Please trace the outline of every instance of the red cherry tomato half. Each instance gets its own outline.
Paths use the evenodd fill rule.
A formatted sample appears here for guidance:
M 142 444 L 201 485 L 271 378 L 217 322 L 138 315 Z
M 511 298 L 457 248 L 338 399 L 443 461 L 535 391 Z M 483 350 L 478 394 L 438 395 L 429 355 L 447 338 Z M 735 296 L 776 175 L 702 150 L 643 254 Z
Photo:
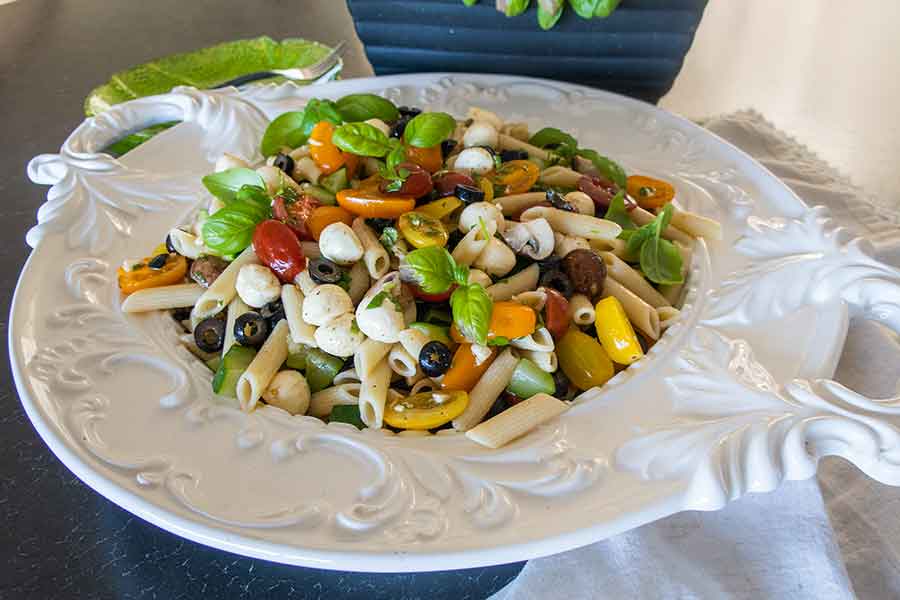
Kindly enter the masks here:
M 430 294 L 426 293 L 417 285 L 413 283 L 406 284 L 407 285 L 412 295 L 418 300 L 434 303 L 444 302 L 448 300 L 457 286 L 456 284 L 452 284 L 446 292 L 435 294 Z
M 256 226 L 253 237 L 253 247 L 260 261 L 271 269 L 283 283 L 291 283 L 297 275 L 305 269 L 306 261 L 299 241 L 293 230 L 280 221 L 269 219 Z
M 577 183 L 577 189 L 587 194 L 595 204 L 595 208 L 599 211 L 607 209 L 618 190 L 617 186 L 612 182 L 601 177 L 597 176 L 586 176 L 581 177 Z M 629 205 L 626 201 L 626 209 Z
M 409 172 L 399 189 L 392 192 L 386 188 L 392 183 L 388 181 L 381 182 L 381 192 L 386 192 L 393 193 L 400 196 L 410 196 L 415 198 L 419 198 L 428 194 L 432 191 L 433 186 L 431 174 L 416 164 L 407 162 L 398 165 L 398 171 L 404 169 Z
M 545 288 L 547 295 L 546 303 L 544 308 L 545 312 L 544 318 L 547 329 L 555 340 L 560 339 L 568 330 L 570 323 L 568 312 L 569 306 L 568 300 L 561 294 L 553 289 Z
M 455 194 L 456 186 L 460 184 L 475 187 L 479 187 L 472 178 L 465 174 L 451 171 L 446 173 L 435 179 L 434 184 L 435 189 L 439 197 L 451 196 Z
M 320 206 L 319 201 L 311 196 L 305 195 L 295 200 L 289 201 L 280 196 L 276 197 L 273 202 L 272 209 L 274 218 L 286 224 L 300 239 L 309 240 L 314 240 L 307 227 L 307 221 L 315 209 Z

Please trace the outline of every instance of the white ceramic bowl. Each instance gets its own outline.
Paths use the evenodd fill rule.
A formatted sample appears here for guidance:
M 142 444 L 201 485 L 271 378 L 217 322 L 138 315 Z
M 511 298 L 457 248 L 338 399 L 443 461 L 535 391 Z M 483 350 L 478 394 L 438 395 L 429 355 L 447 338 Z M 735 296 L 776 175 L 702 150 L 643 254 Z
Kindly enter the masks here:
M 28 167 L 32 180 L 52 187 L 26 240 L 35 248 L 19 280 L 10 321 L 12 368 L 23 404 L 36 429 L 58 457 L 88 485 L 131 512 L 183 537 L 241 554 L 312 567 L 373 571 L 409 571 L 459 568 L 521 560 L 584 545 L 685 509 L 714 510 L 747 492 L 772 491 L 784 480 L 812 477 L 821 455 L 840 454 L 880 481 L 899 484 L 898 399 L 872 400 L 830 381 L 852 316 L 877 319 L 897 331 L 900 320 L 900 273 L 872 259 L 866 245 L 835 230 L 823 209 L 809 209 L 771 174 L 740 151 L 693 124 L 647 104 L 587 88 L 524 78 L 436 74 L 353 80 L 306 88 L 288 85 L 203 92 L 188 88 L 123 104 L 79 126 L 57 154 L 37 156 Z M 175 344 L 176 328 L 166 315 L 127 316 L 120 313 L 115 270 L 124 258 L 144 255 L 205 198 L 200 179 L 223 151 L 253 159 L 268 120 L 314 96 L 335 98 L 362 90 L 383 93 L 395 102 L 463 115 L 471 104 L 538 127 L 555 126 L 575 134 L 582 145 L 612 156 L 628 169 L 675 182 L 681 205 L 722 221 L 725 239 L 697 245 L 682 318 L 643 359 L 599 389 L 585 393 L 562 418 L 498 451 L 478 447 L 459 434 L 408 437 L 329 424 L 266 407 L 248 416 L 213 399 L 208 370 Z M 108 142 L 152 122 L 184 120 L 118 161 L 99 152 Z

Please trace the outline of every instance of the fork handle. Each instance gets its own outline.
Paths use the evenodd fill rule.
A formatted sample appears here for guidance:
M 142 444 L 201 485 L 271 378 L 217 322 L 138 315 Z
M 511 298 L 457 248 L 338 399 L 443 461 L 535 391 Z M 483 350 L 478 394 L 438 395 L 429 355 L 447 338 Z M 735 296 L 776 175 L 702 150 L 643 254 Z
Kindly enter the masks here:
M 237 77 L 215 86 L 211 89 L 218 89 L 231 86 L 238 87 L 253 82 L 278 76 L 278 73 L 263 71 L 261 72 L 257 72 Z

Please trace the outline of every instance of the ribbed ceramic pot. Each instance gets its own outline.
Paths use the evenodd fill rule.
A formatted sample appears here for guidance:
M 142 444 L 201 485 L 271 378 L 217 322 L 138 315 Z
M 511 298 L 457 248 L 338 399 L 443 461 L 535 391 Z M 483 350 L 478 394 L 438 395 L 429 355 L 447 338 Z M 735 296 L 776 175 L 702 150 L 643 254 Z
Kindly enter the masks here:
M 493 2 L 486 0 L 468 8 L 459 0 L 348 0 L 357 31 L 376 74 L 435 71 L 505 73 L 564 80 L 609 90 L 655 103 L 670 89 L 681 67 L 708 0 L 624 0 L 616 11 L 606 19 L 581 19 L 567 6 L 561 19 L 552 30 L 544 31 L 537 26 L 535 1 L 525 14 L 510 19 L 497 11 Z

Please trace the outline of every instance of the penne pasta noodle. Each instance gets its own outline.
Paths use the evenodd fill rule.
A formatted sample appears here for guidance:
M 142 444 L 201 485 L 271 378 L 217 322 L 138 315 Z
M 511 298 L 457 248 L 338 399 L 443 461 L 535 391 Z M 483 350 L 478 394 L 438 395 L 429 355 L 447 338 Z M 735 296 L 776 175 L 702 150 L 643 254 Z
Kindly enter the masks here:
M 282 286 L 281 297 L 282 305 L 289 328 L 291 338 L 294 343 L 317 347 L 314 336 L 316 328 L 303 320 L 302 315 L 304 296 L 297 287 L 291 284 L 286 284 Z
M 486 288 L 487 294 L 494 302 L 508 300 L 518 294 L 535 289 L 539 280 L 540 272 L 539 266 L 535 263 L 513 275 L 496 283 Z
M 585 238 L 589 240 L 594 239 L 615 239 L 621 232 L 621 227 L 614 222 L 587 215 L 565 211 L 549 207 L 536 206 L 526 210 L 522 214 L 520 220 L 525 222 L 544 217 L 555 231 L 570 236 Z
M 558 365 L 558 361 L 556 353 L 552 351 L 548 352 L 544 351 L 524 350 L 520 350 L 520 354 L 522 358 L 526 358 L 532 361 L 541 369 L 546 372 L 551 373 L 556 372 Z
M 504 123 L 503 119 L 493 112 L 488 110 L 473 106 L 468 109 L 467 115 L 467 119 L 470 119 L 474 121 L 485 121 L 491 124 L 495 129 L 499 130 L 503 129 Z
M 670 306 L 670 302 L 638 272 L 620 258 L 609 252 L 600 252 L 601 256 L 606 264 L 608 276 L 616 280 L 654 308 L 665 306 Z
M 538 312 L 544 309 L 547 298 L 547 293 L 545 288 L 541 287 L 536 290 L 522 292 L 513 296 L 512 300 L 521 304 L 528 306 Z
M 408 354 L 413 357 L 418 358 L 425 344 L 434 339 L 421 330 L 413 328 L 408 328 L 400 332 L 399 337 L 399 343 Z
M 307 414 L 315 417 L 322 418 L 326 417 L 331 414 L 333 407 L 337 405 L 358 405 L 361 386 L 359 382 L 338 384 L 324 389 L 311 395 L 310 402 Z
M 683 231 L 694 238 L 700 237 L 715 240 L 722 240 L 722 235 L 721 224 L 716 220 L 688 211 L 678 208 L 673 205 L 673 210 L 671 220 L 671 225 Z
M 309 269 L 307 267 L 295 277 L 294 282 L 299 288 L 304 298 L 312 293 L 313 291 L 318 285 L 317 283 L 313 281 L 309 273 Z
M 302 241 L 300 242 L 304 257 L 310 260 L 321 257 L 321 253 L 317 242 L 307 241 Z
M 454 249 L 451 255 L 457 264 L 472 265 L 488 244 L 489 240 L 483 239 L 481 228 L 477 227 L 473 227 L 460 241 Z
M 498 144 L 500 150 L 522 150 L 528 153 L 529 157 L 544 160 L 549 159 L 549 152 L 508 135 L 502 133 L 498 135 Z
M 540 327 L 531 334 L 523 337 L 517 338 L 511 341 L 510 345 L 516 348 L 524 350 L 545 351 L 549 352 L 554 350 L 555 346 L 553 339 L 549 331 L 544 327 Z
M 659 317 L 656 310 L 615 279 L 607 278 L 604 283 L 602 297 L 613 296 L 619 300 L 631 324 L 652 340 L 658 340 L 660 333 Z
M 556 165 L 543 170 L 540 175 L 540 181 L 546 185 L 573 188 L 577 186 L 578 180 L 584 175 L 567 167 Z
M 194 338 L 193 334 L 184 334 L 179 337 L 179 339 L 182 345 L 195 356 L 204 362 L 211 360 L 219 356 L 216 353 L 205 352 L 198 347 Z
M 555 232 L 554 237 L 555 242 L 553 255 L 562 258 L 571 252 L 577 249 L 590 249 L 590 245 L 586 239 L 581 237 L 569 236 Z
M 228 305 L 226 323 L 223 346 L 221 352 L 222 358 L 226 355 L 228 351 L 235 343 L 234 332 L 234 325 L 237 318 L 245 313 L 250 311 L 250 308 L 236 295 Z
M 357 373 L 361 381 L 365 381 L 369 377 L 376 366 L 391 350 L 392 344 L 388 343 L 380 342 L 371 338 L 367 338 L 356 351 L 354 355 L 354 365 Z
M 260 264 L 251 244 L 246 248 L 215 280 L 197 300 L 191 315 L 192 323 L 195 325 L 204 319 L 213 316 L 223 310 L 236 294 L 235 284 L 237 279 L 238 273 L 243 266 L 251 264 Z
M 286 320 L 280 320 L 247 368 L 237 381 L 236 392 L 241 408 L 245 413 L 253 410 L 272 379 L 278 371 L 288 356 L 288 325 Z
M 590 247 L 595 250 L 601 252 L 609 252 L 621 258 L 625 257 L 626 243 L 623 239 L 614 239 L 610 240 L 589 240 Z
M 689 245 L 693 243 L 693 238 L 689 235 L 676 227 L 671 222 L 668 226 L 662 233 L 662 237 L 669 240 L 679 242 L 683 244 Z M 633 222 L 639 227 L 644 225 L 654 220 L 656 215 L 640 207 L 636 207 L 629 213 Z
M 680 315 L 680 310 L 671 306 L 657 307 L 657 311 L 659 318 L 661 330 L 664 330 L 676 322 Z
M 368 427 L 378 429 L 382 428 L 384 409 L 391 380 L 392 371 L 385 356 L 373 366 L 368 376 L 364 376 L 361 385 L 359 399 L 359 408 L 361 419 Z
M 495 203 L 501 210 L 504 216 L 509 216 L 521 213 L 525 210 L 546 201 L 546 192 L 525 192 L 527 193 L 514 194 L 500 197 L 495 199 Z
M 123 300 L 121 307 L 122 311 L 128 313 L 144 312 L 154 310 L 162 310 L 194 306 L 204 292 L 204 288 L 197 283 L 190 283 L 142 289 L 132 293 Z
M 386 249 L 382 246 L 374 232 L 365 222 L 364 217 L 357 217 L 352 224 L 352 229 L 364 247 L 363 260 L 369 275 L 373 279 L 379 279 L 387 273 L 390 267 L 390 260 Z
M 576 294 L 569 300 L 569 313 L 571 321 L 576 325 L 581 326 L 589 325 L 595 322 L 596 315 L 594 307 L 590 299 L 583 294 Z
M 424 392 L 440 390 L 442 386 L 434 380 L 426 377 L 419 380 L 413 385 L 411 387 L 409 395 L 413 395 Z
M 388 354 L 387 360 L 392 371 L 404 377 L 415 377 L 418 371 L 418 360 L 411 355 L 400 343 L 395 343 Z
M 557 399 L 550 395 L 541 393 L 533 396 L 517 404 L 466 432 L 466 437 L 484 446 L 495 449 L 529 432 L 545 422 L 557 417 L 568 409 L 568 404 Z
M 357 261 L 351 268 L 348 273 L 350 281 L 347 292 L 354 304 L 358 304 L 359 302 L 369 289 L 371 284 L 370 276 L 364 261 Z
M 660 292 L 673 307 L 679 303 L 684 288 L 684 284 L 677 284 L 660 286 Z M 675 244 L 682 258 L 682 267 L 681 271 L 684 279 L 686 280 L 692 259 L 693 246 L 686 246 L 676 242 Z
M 360 379 L 354 367 L 340 372 L 334 377 L 333 384 L 336 385 L 346 383 L 359 383 Z
M 453 426 L 456 430 L 465 431 L 474 427 L 482 420 L 509 382 L 519 360 L 510 348 L 506 348 L 490 365 L 469 394 L 469 402 L 463 413 L 453 420 Z

